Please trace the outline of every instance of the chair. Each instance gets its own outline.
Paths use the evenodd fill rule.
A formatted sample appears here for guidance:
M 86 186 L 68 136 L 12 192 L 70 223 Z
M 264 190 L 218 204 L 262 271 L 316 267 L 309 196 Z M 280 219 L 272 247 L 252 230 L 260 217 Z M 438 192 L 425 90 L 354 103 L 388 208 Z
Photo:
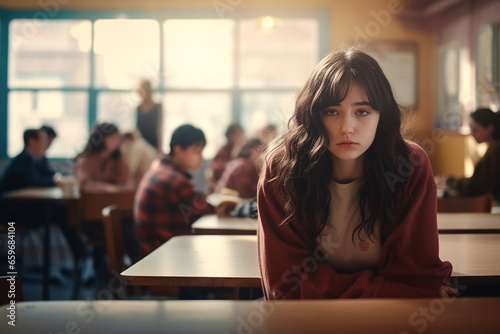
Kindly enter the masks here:
M 84 231 L 87 236 L 87 243 L 93 246 L 95 251 L 97 248 L 106 249 L 106 238 L 105 229 L 103 225 L 103 221 L 102 210 L 109 205 L 115 205 L 121 210 L 127 210 L 132 211 L 134 199 L 135 190 L 131 189 L 126 189 L 115 192 L 108 192 L 81 190 L 80 195 L 80 228 Z M 77 281 L 75 285 L 73 296 L 76 300 L 78 293 L 81 278 L 80 267 L 77 276 Z M 97 260 L 96 255 L 93 260 Z M 118 265 L 116 262 L 114 265 Z
M 491 212 L 492 202 L 492 198 L 488 195 L 482 195 L 484 196 L 468 197 L 452 197 L 438 198 L 437 203 L 437 212 L 487 212 Z
M 123 210 L 127 209 L 132 210 L 134 200 L 135 190 L 131 189 L 125 189 L 120 191 L 114 192 L 90 191 L 81 190 L 80 200 L 81 214 L 81 218 L 83 222 L 94 221 L 102 221 L 102 209 L 107 206 L 115 204 L 121 209 Z
M 102 215 L 106 240 L 106 247 L 108 255 L 108 265 L 111 272 L 115 271 L 118 273 L 122 271 L 125 267 L 124 259 L 125 253 L 124 241 L 122 223 L 122 217 L 132 218 L 132 210 L 126 209 L 122 210 L 117 204 L 113 204 L 102 209 Z
M 113 204 L 102 209 L 102 216 L 106 240 L 106 246 L 108 257 L 108 265 L 111 275 L 120 278 L 120 273 L 126 266 L 124 259 L 126 254 L 125 247 L 125 239 L 123 231 L 123 219 L 132 219 L 133 213 L 131 209 L 121 209 L 118 204 Z M 126 289 L 124 281 L 120 280 L 118 281 L 124 285 L 118 286 L 114 283 L 112 294 L 117 298 L 124 297 Z M 140 294 L 139 289 L 135 286 L 134 294 Z

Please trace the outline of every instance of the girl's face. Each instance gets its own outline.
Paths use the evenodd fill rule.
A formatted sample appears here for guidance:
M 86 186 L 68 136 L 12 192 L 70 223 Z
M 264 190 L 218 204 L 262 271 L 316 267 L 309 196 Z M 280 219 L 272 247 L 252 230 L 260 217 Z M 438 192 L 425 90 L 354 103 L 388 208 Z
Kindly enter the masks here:
M 236 131 L 228 136 L 228 141 L 233 145 L 237 143 L 244 138 L 244 134 L 243 130 L 238 128 Z
M 106 152 L 110 153 L 115 151 L 119 147 L 121 138 L 118 132 L 116 132 L 114 133 L 109 135 L 104 138 L 105 148 L 106 146 Z
M 380 115 L 379 112 L 372 108 L 367 97 L 365 89 L 357 83 L 353 83 L 347 96 L 339 105 L 334 105 L 326 108 L 321 111 L 321 115 L 323 124 L 328 133 L 329 144 L 328 149 L 335 157 L 341 160 L 352 160 L 361 159 L 362 156 L 371 145 L 375 137 Z
M 471 134 L 477 142 L 478 143 L 488 142 L 491 141 L 493 134 L 494 129 L 493 125 L 488 125 L 490 126 L 485 127 L 478 123 L 473 120 L 471 120 L 470 124 Z

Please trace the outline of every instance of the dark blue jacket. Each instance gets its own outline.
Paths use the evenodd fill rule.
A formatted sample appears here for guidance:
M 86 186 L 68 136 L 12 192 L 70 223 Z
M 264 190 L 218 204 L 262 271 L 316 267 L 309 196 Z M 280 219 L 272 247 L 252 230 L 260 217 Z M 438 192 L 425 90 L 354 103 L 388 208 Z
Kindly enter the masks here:
M 49 166 L 46 158 L 37 159 L 25 149 L 21 153 L 14 158 L 5 168 L 0 177 L 0 193 L 15 190 L 26 187 L 49 187 L 55 185 L 53 178 L 55 171 Z

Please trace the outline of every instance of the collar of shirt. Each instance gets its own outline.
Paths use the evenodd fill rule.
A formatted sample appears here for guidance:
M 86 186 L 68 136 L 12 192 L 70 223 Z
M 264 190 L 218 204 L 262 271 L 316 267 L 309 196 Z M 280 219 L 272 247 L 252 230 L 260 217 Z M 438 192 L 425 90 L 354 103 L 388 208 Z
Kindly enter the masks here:
M 191 179 L 192 177 L 192 175 L 186 170 L 173 161 L 171 156 L 169 155 L 164 155 L 161 159 L 161 164 L 165 166 L 170 166 L 179 172 L 183 174 L 188 178 Z

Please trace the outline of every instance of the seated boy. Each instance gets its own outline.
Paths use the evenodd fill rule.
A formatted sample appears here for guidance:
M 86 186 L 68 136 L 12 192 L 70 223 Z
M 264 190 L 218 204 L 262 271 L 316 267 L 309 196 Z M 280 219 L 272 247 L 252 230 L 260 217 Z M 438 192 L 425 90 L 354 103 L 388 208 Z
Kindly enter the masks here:
M 215 208 L 207 202 L 204 194 L 196 191 L 191 182 L 189 171 L 197 171 L 203 163 L 202 151 L 206 143 L 205 136 L 201 130 L 190 125 L 182 125 L 176 129 L 172 135 L 169 154 L 163 156 L 158 164 L 153 164 L 143 177 L 136 192 L 134 206 L 135 234 L 138 239 L 140 256 L 146 255 L 174 236 L 191 234 L 191 224 L 204 214 L 210 214 L 215 212 Z

